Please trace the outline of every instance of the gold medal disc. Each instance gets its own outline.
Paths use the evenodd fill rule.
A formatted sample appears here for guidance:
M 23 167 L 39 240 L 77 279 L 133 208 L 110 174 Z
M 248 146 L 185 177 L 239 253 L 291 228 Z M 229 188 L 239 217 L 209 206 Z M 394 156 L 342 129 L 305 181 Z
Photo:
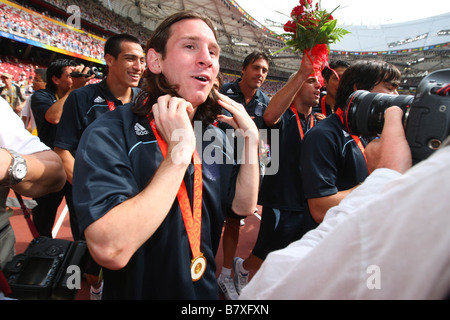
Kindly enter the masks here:
M 194 282 L 199 280 L 203 275 L 206 269 L 207 262 L 205 257 L 202 254 L 191 261 L 191 275 L 192 279 Z

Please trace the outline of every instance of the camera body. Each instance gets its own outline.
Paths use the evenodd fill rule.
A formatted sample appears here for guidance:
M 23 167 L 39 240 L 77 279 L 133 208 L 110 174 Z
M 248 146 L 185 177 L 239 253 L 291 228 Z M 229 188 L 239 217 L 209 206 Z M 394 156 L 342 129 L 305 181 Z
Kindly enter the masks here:
M 406 138 L 411 149 L 413 162 L 416 163 L 427 158 L 433 152 L 439 148 L 442 143 L 450 134 L 450 69 L 443 69 L 434 72 L 422 79 L 418 86 L 415 97 L 411 95 L 393 95 L 378 93 L 372 93 L 361 90 L 354 92 L 347 100 L 343 115 L 344 125 L 351 134 L 373 137 L 381 133 L 384 122 L 384 112 L 388 107 L 397 106 L 404 110 L 403 122 Z
M 81 272 L 84 268 L 87 246 L 84 241 L 72 241 L 61 239 L 54 239 L 41 236 L 33 240 L 23 254 L 19 254 L 13 257 L 6 265 L 3 271 L 12 291 L 11 298 L 24 299 L 74 299 L 77 290 L 66 287 L 70 274 L 67 273 L 67 268 L 74 265 L 79 267 Z
M 90 68 L 90 69 L 87 73 L 77 72 L 73 72 L 70 74 L 72 78 L 73 77 L 78 78 L 83 76 L 85 77 L 89 77 L 93 75 L 95 75 L 94 79 L 102 79 L 104 78 L 104 74 L 98 70 L 98 68 L 94 66 L 95 67 Z

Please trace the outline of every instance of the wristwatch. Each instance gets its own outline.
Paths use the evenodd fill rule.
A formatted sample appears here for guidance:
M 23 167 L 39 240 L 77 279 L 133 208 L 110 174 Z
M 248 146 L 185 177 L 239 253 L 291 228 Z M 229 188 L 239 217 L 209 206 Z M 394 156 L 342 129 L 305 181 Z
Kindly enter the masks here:
M 15 151 L 10 149 L 5 148 L 1 148 L 6 150 L 11 154 L 12 158 L 11 164 L 9 168 L 10 186 L 14 185 L 21 182 L 25 177 L 27 173 L 27 165 L 25 159 Z

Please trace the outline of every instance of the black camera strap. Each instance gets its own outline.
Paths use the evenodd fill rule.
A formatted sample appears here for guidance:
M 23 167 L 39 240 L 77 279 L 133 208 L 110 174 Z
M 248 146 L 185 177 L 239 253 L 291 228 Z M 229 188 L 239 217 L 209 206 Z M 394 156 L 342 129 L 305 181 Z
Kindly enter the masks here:
M 23 213 L 28 225 L 31 232 L 34 238 L 40 237 L 39 236 L 39 234 L 31 218 L 31 215 L 26 207 L 22 198 L 20 194 L 14 191 L 17 198 L 19 202 Z

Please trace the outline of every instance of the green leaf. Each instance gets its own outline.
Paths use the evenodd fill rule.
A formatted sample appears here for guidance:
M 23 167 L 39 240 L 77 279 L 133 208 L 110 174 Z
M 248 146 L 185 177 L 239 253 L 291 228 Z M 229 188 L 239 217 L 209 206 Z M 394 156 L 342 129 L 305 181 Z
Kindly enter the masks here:
M 331 20 L 326 23 L 324 24 L 328 27 L 326 28 L 331 31 L 336 28 L 337 22 L 337 20 Z

